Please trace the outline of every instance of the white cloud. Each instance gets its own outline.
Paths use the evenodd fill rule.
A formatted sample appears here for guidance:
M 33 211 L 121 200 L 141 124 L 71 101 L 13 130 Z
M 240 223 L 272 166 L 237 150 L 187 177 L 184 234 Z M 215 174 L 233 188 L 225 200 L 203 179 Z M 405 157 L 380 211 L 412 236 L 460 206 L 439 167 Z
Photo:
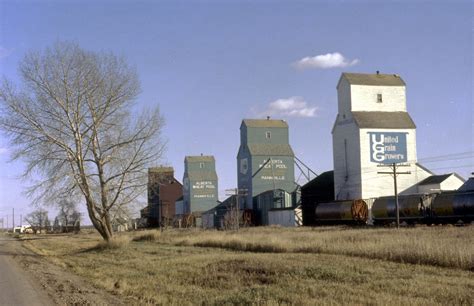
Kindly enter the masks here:
M 0 59 L 6 58 L 7 57 L 13 53 L 13 49 L 8 49 L 1 46 L 0 47 Z
M 272 116 L 295 117 L 315 117 L 318 107 L 310 107 L 302 97 L 294 96 L 289 98 L 276 100 L 268 104 L 267 109 L 263 112 L 260 113 L 260 115 L 265 116 Z
M 312 57 L 305 57 L 300 60 L 293 65 L 300 69 L 324 69 L 333 68 L 346 67 L 355 65 L 360 62 L 357 58 L 351 61 L 345 58 L 341 53 L 336 52 L 334 53 L 330 53 L 319 55 Z

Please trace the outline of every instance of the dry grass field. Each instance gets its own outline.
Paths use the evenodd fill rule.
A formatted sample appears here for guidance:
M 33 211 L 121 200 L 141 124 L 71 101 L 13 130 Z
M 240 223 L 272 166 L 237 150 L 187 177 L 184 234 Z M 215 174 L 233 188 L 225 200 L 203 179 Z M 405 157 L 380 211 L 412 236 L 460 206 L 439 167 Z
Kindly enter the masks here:
M 271 227 L 243 229 L 237 232 L 186 230 L 148 231 L 124 234 L 108 245 L 101 242 L 99 236 L 93 233 L 62 236 L 43 236 L 39 239 L 30 239 L 23 241 L 27 247 L 57 264 L 89 280 L 96 286 L 135 300 L 137 304 L 277 304 L 311 305 L 318 304 L 359 304 L 474 305 L 474 226 L 461 228 L 451 227 L 414 228 L 400 229 L 327 227 L 290 229 Z

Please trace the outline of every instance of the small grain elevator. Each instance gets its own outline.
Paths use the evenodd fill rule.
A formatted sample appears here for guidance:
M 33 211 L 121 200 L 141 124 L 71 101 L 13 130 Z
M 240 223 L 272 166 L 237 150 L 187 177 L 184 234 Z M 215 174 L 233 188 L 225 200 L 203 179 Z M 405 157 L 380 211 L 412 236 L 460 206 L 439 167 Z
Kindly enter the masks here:
M 294 192 L 296 188 L 294 173 L 294 154 L 289 142 L 289 135 L 288 124 L 283 120 L 272 120 L 268 118 L 263 120 L 257 119 L 246 119 L 241 122 L 240 133 L 241 142 L 237 157 L 238 181 L 238 188 L 242 190 L 247 190 L 246 195 L 241 198 L 240 205 L 242 209 L 253 209 L 253 197 L 266 191 L 280 189 L 290 193 Z
M 215 160 L 213 156 L 202 156 L 186 156 L 184 161 L 185 165 L 185 170 L 183 180 L 183 200 L 185 213 L 194 213 L 207 211 L 217 205 L 218 197 L 218 179 L 215 166 Z

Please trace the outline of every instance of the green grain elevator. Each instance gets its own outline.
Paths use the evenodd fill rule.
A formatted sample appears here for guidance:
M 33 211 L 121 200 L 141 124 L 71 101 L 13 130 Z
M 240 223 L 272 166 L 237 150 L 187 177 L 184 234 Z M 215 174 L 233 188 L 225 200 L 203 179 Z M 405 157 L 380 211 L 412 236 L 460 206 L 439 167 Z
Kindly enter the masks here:
M 215 168 L 215 160 L 213 156 L 204 156 L 185 156 L 185 170 L 183 180 L 183 193 L 184 209 L 185 213 L 192 213 L 203 212 L 213 208 L 218 204 L 218 179 Z
M 243 120 L 240 129 L 241 143 L 237 157 L 238 177 L 238 189 L 247 189 L 247 196 L 242 197 L 241 204 L 241 208 L 253 209 L 253 197 L 265 191 L 272 190 L 281 189 L 290 193 L 295 191 L 296 187 L 294 173 L 294 154 L 289 142 L 289 133 L 288 124 L 283 120 L 270 120 L 269 118 L 264 120 L 250 119 Z

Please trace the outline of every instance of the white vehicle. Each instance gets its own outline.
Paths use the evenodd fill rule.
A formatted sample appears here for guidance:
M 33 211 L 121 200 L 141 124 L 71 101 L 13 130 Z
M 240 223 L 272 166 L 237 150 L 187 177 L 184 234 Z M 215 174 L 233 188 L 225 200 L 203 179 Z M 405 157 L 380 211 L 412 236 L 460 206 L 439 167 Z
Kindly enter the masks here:
M 15 227 L 13 232 L 16 233 L 20 233 L 18 234 L 25 233 L 33 233 L 32 227 L 29 225 L 21 225 L 23 226 L 19 226 Z

